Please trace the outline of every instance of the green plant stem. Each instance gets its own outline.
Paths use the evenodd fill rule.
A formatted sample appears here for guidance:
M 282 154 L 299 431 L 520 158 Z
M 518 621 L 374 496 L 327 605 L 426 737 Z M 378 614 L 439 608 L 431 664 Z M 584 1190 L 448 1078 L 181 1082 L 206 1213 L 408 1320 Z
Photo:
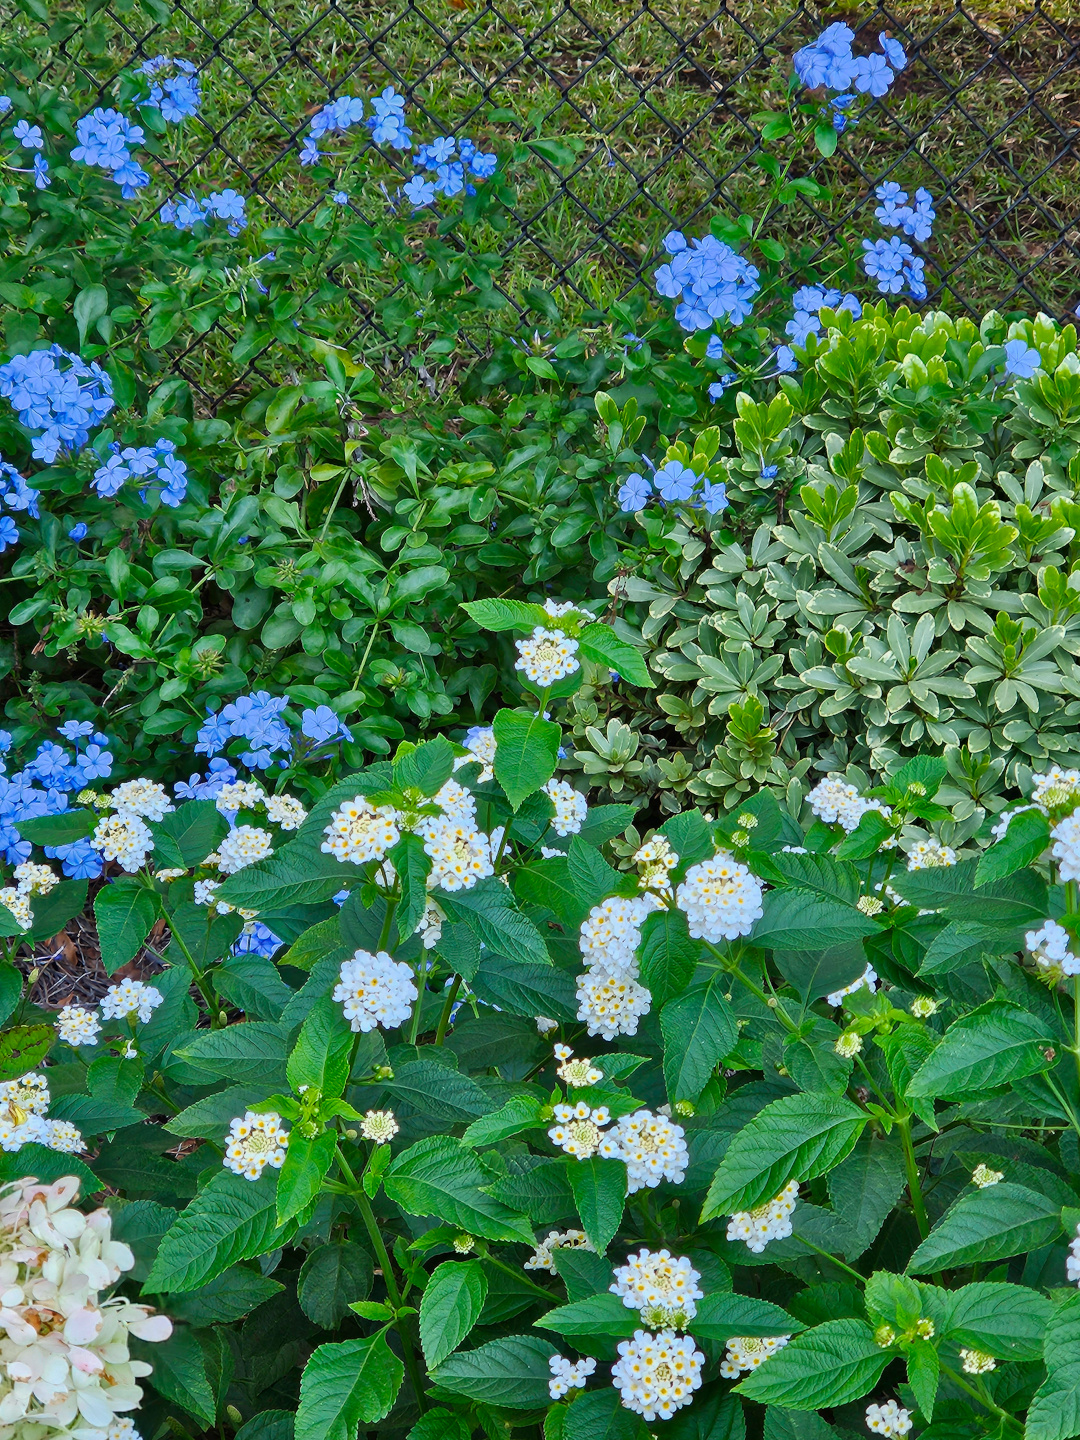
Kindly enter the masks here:
M 176 928 L 170 927 L 172 939 L 184 957 L 191 971 L 194 983 L 205 1003 L 210 1016 L 211 1029 L 221 1028 L 219 1017 L 221 1007 L 213 990 L 206 984 L 204 974 L 199 969 L 189 949 Z M 161 909 L 167 921 L 169 916 Z
M 385 950 L 390 940 L 391 926 L 396 910 L 398 902 L 394 897 L 387 900 L 387 907 L 380 933 L 378 945 L 379 950 Z
M 439 1047 L 443 1044 L 453 1008 L 461 983 L 461 977 L 455 974 L 438 1022 L 434 1044 Z
M 854 1268 L 838 1258 L 832 1253 L 801 1235 L 794 1234 L 792 1238 L 816 1252 L 850 1275 L 861 1285 L 865 1285 L 866 1281 L 865 1277 Z
M 323 523 L 318 538 L 318 544 L 324 542 L 332 518 L 338 506 L 341 496 L 350 477 L 350 469 L 347 465 Z
M 377 1257 L 391 1305 L 397 1310 L 401 1307 L 402 1297 L 380 1229 L 369 1199 L 338 1146 L 336 1152 L 338 1163 L 348 1183 L 348 1192 L 358 1209 Z M 405 1362 L 421 1414 L 425 1409 L 422 1381 L 412 1341 L 404 1317 L 398 1317 L 394 1323 L 402 1343 Z
M 970 1384 L 956 1371 L 939 1359 L 941 1373 L 966 1392 L 983 1407 L 1003 1421 L 1022 1433 L 1023 1427 L 1015 1417 L 997 1405 L 988 1395 L 980 1394 L 979 1390 Z
M 794 1033 L 798 1028 L 788 1015 L 778 997 L 769 995 L 759 986 L 743 973 L 737 962 L 724 954 L 713 942 L 704 941 L 704 945 L 720 962 L 725 971 L 734 977 L 759 999 L 764 1006 L 775 1014 L 781 1023 L 790 1033 Z
M 550 1304 L 554 1298 L 550 1292 L 529 1279 L 520 1272 L 485 1250 L 482 1254 L 483 1261 L 502 1271 L 513 1278 L 519 1284 L 534 1292 Z
M 379 629 L 380 621 L 374 620 L 367 644 L 362 656 L 353 684 L 354 688 L 358 687 L 366 666 L 367 661 L 373 644 Z
M 1072 1127 L 1080 1137 L 1080 1120 L 1065 1096 L 1047 1071 L 1043 1076 L 1048 1087 L 1060 1104 Z
M 930 1227 L 922 1192 L 919 1170 L 912 1142 L 910 1115 L 897 1119 L 897 1127 L 900 1133 L 908 1188 L 913 1210 L 921 1239 L 925 1239 L 929 1233 Z

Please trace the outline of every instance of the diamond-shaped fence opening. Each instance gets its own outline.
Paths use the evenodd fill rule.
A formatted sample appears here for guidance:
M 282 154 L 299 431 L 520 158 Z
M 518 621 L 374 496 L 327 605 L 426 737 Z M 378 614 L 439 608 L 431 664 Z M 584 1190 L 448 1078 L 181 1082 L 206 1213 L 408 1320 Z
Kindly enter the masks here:
M 554 293 L 565 312 L 648 289 L 667 231 L 703 233 L 714 214 L 761 216 L 769 180 L 763 169 L 763 140 L 760 115 L 781 107 L 793 52 L 833 19 L 855 26 L 859 50 L 875 48 L 882 29 L 903 41 L 910 63 L 829 160 L 809 161 L 809 172 L 827 192 L 767 218 L 763 232 L 786 243 L 792 278 L 857 281 L 851 236 L 875 233 L 873 189 L 887 179 L 933 192 L 938 218 L 926 265 L 932 298 L 956 312 L 987 309 L 1070 316 L 1080 297 L 1080 24 L 1073 0 L 1035 0 L 1019 5 L 979 0 L 916 0 L 833 10 L 803 3 L 781 7 L 756 0 L 547 0 L 398 0 L 388 6 L 364 0 L 111 0 L 88 18 L 61 10 L 48 24 L 20 15 L 7 42 L 50 82 L 107 104 L 120 69 L 163 52 L 193 59 L 203 72 L 204 106 L 161 160 L 175 186 L 232 184 L 260 202 L 266 224 L 296 223 L 320 199 L 297 166 L 298 137 L 317 108 L 338 94 L 371 93 L 389 84 L 406 96 L 417 135 L 467 132 L 503 154 L 524 137 L 559 140 L 563 156 L 537 154 L 515 173 L 517 199 L 506 230 L 490 237 L 504 261 L 496 281 L 513 305 L 536 283 Z M 260 360 L 238 367 L 229 354 L 236 337 L 223 328 L 210 331 L 172 362 L 206 398 L 243 384 Z M 379 329 L 377 305 L 387 297 L 375 281 L 354 299 L 350 338 L 393 361 L 392 347 Z

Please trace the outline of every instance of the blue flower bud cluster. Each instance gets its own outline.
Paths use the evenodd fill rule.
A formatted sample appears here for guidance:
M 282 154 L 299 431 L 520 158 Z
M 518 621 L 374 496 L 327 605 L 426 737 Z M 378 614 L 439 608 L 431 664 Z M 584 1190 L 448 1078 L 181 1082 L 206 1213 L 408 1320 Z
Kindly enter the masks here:
M 0 851 L 9 864 L 16 865 L 30 858 L 32 845 L 19 834 L 19 825 L 26 820 L 64 812 L 69 808 L 69 795 L 111 775 L 113 760 L 108 737 L 95 731 L 91 722 L 70 720 L 58 727 L 62 738 L 73 746 L 74 752 L 50 740 L 41 743 L 35 756 L 16 772 L 8 776 L 4 759 L 0 759 Z M 102 859 L 85 838 L 63 845 L 44 847 L 47 858 L 61 860 L 64 875 L 70 878 L 95 878 L 102 872 Z M 13 740 L 9 732 L 0 731 L 0 755 L 6 756 Z
M 688 242 L 680 232 L 672 231 L 664 238 L 663 247 L 672 257 L 671 263 L 660 266 L 654 273 L 657 293 L 664 297 L 679 300 L 675 310 L 675 319 L 684 330 L 695 331 L 710 328 L 717 319 L 740 325 L 752 313 L 752 301 L 760 287 L 758 283 L 759 271 L 729 246 L 710 235 Z
M 857 122 L 848 112 L 859 94 L 880 98 L 887 93 L 899 72 L 906 67 L 907 57 L 902 45 L 882 32 L 878 37 L 882 50 L 866 56 L 855 56 L 852 51 L 854 33 L 848 25 L 838 22 L 829 25 L 813 42 L 794 53 L 793 62 L 797 77 L 807 89 L 823 88 L 837 93 L 830 97 L 826 111 L 838 133 Z
M 416 164 L 435 178 L 428 179 L 418 171 L 402 188 L 403 194 L 416 209 L 431 204 L 438 194 L 452 197 L 462 192 L 471 195 L 476 191 L 469 177 L 485 181 L 494 173 L 497 163 L 496 154 L 481 152 L 472 139 L 444 136 L 418 148 Z
M 323 156 L 316 142 L 326 134 L 345 134 L 354 126 L 362 122 L 368 127 L 374 143 L 401 150 L 411 149 L 412 135 L 404 120 L 404 98 L 395 92 L 391 86 L 371 101 L 371 114 L 366 116 L 363 98 L 342 95 L 317 112 L 302 143 L 300 163 L 306 166 L 314 165 Z
M 258 691 L 225 705 L 219 713 L 210 715 L 198 732 L 195 752 L 212 757 L 220 755 L 233 740 L 242 740 L 250 747 L 237 757 L 249 768 L 264 771 L 275 763 L 286 767 L 289 760 L 278 758 L 283 754 L 309 754 L 322 745 L 339 740 L 352 740 L 352 734 L 328 705 L 302 712 L 300 735 L 295 737 L 281 715 L 289 704 L 288 697 L 274 697 L 264 691 Z M 211 763 L 211 773 L 204 782 L 192 775 L 189 786 L 215 784 L 214 774 L 222 771 L 221 761 Z
M 246 206 L 246 197 L 233 189 L 229 188 L 218 192 L 213 192 L 203 199 L 190 195 L 181 194 L 166 202 L 159 211 L 159 219 L 166 224 L 172 224 L 179 231 L 190 231 L 197 224 L 207 224 L 213 218 L 226 219 L 228 232 L 232 236 L 238 236 L 247 225 Z
M 54 344 L 48 349 L 14 356 L 0 367 L 0 396 L 7 399 L 25 428 L 43 432 L 34 438 L 32 451 L 33 457 L 51 464 L 62 448 L 74 453 L 87 443 L 90 430 L 101 422 L 114 406 L 110 377 L 99 365 L 90 363 Z
M 25 479 L 16 468 L 0 458 L 0 506 L 4 505 L 15 511 L 25 511 L 33 518 L 39 518 L 38 503 L 40 492 L 29 486 Z M 9 515 L 0 515 L 0 553 L 18 542 L 21 533 Z
M 636 472 L 628 476 L 618 492 L 619 507 L 625 512 L 632 513 L 642 509 L 654 493 L 664 503 L 703 507 L 710 516 L 728 508 L 726 486 L 721 482 L 712 482 L 702 477 L 689 466 L 673 458 L 655 470 L 651 480 Z
M 176 445 L 165 438 L 159 438 L 153 446 L 123 447 L 114 441 L 110 458 L 96 470 L 91 484 L 101 498 L 112 498 L 129 479 L 136 479 L 140 482 L 139 495 L 144 502 L 150 488 L 158 488 L 163 505 L 175 508 L 182 503 L 187 490 L 188 476 L 185 462 L 175 455 Z
M 130 147 L 141 144 L 145 138 L 144 131 L 116 110 L 98 107 L 90 115 L 82 117 L 76 124 L 78 144 L 71 152 L 71 160 L 107 171 L 121 188 L 123 198 L 132 199 L 138 189 L 148 184 L 150 178 L 130 153 Z
M 876 280 L 878 291 L 887 294 L 899 294 L 905 291 L 916 301 L 925 300 L 928 292 L 925 281 L 923 259 L 914 255 L 912 247 L 895 236 L 890 239 L 862 240 L 863 255 L 862 262 L 868 276 Z
M 818 312 L 823 308 L 850 311 L 857 320 L 862 314 L 861 302 L 852 294 L 842 292 L 838 289 L 815 286 L 803 286 L 795 293 L 793 300 L 795 311 L 794 318 L 785 325 L 785 331 L 795 345 L 803 345 L 809 333 L 819 334 L 822 328 Z
M 144 103 L 159 110 L 166 121 L 174 124 L 196 115 L 201 105 L 200 82 L 195 65 L 190 62 L 165 56 L 158 56 L 144 62 L 135 72 L 154 80 L 149 89 L 149 98 Z

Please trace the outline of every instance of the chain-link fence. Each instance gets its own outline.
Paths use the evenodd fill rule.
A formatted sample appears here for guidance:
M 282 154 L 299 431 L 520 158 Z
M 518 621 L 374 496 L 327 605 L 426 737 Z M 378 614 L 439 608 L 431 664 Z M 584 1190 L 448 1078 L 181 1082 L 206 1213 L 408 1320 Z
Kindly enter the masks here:
M 763 168 L 762 114 L 781 105 L 792 52 L 828 21 L 841 18 L 856 27 L 858 49 L 876 48 L 881 30 L 902 40 L 910 62 L 830 159 L 804 154 L 799 164 L 826 189 L 824 196 L 804 197 L 776 223 L 796 238 L 797 280 L 823 268 L 840 235 L 873 233 L 874 187 L 887 180 L 932 191 L 939 217 L 927 254 L 931 297 L 954 309 L 1071 314 L 1080 297 L 1080 17 L 1069 1 L 1039 0 L 1019 6 L 925 0 L 839 11 L 745 0 L 584 0 L 580 4 L 471 0 L 355 0 L 110 0 L 83 13 L 43 11 L 41 0 L 20 0 L 20 40 L 34 69 L 54 84 L 108 97 L 120 68 L 163 53 L 189 58 L 203 71 L 204 106 L 169 163 L 177 186 L 215 179 L 259 196 L 271 221 L 294 223 L 317 199 L 298 180 L 296 140 L 317 107 L 340 93 L 371 93 L 390 83 L 407 98 L 415 128 L 434 134 L 467 131 L 501 153 L 539 135 L 557 146 L 531 145 L 529 170 L 497 245 L 505 261 L 499 283 L 515 303 L 528 285 L 542 284 L 569 310 L 649 285 L 663 235 L 673 227 L 701 234 L 714 213 L 759 215 L 770 178 Z

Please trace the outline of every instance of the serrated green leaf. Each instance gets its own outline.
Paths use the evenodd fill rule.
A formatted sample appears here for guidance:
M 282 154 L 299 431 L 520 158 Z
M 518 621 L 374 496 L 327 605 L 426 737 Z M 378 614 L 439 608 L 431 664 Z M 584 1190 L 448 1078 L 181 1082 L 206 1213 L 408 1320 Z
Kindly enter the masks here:
M 923 1274 L 978 1262 L 988 1263 L 1033 1250 L 1055 1238 L 1062 1230 L 1061 1209 L 1047 1198 L 1018 1184 L 1000 1183 L 960 1196 L 915 1251 L 907 1267 L 908 1274 Z
M 545 1410 L 550 1400 L 548 1385 L 551 1375 L 548 1359 L 557 1352 L 550 1342 L 538 1336 L 513 1335 L 492 1341 L 476 1349 L 452 1355 L 432 1374 L 432 1378 L 440 1387 L 482 1403 L 508 1409 Z
M 723 994 L 723 981 L 718 978 L 692 987 L 665 1004 L 660 1014 L 661 1031 L 664 1039 L 664 1074 L 669 1100 L 697 1100 L 718 1063 L 735 1048 L 738 1040 L 738 1029 L 735 1015 Z
M 915 1097 L 966 1098 L 970 1093 L 1009 1085 L 1018 1079 L 1049 1067 L 1050 1063 L 1044 1052 L 1053 1040 L 1052 1027 L 1046 1021 L 1010 1002 L 994 1000 L 957 1019 L 909 1082 L 908 1094 Z
M 154 894 L 126 876 L 99 890 L 94 902 L 94 910 L 103 966 L 110 975 L 135 957 L 145 942 L 158 914 L 157 901 Z
M 472 1151 L 461 1142 L 448 1136 L 432 1136 L 415 1144 L 396 1156 L 384 1175 L 384 1188 L 388 1197 L 410 1214 L 436 1217 L 469 1233 L 488 1239 L 535 1244 L 528 1222 L 482 1189 L 490 1180 Z
M 872 1330 L 864 1321 L 838 1318 L 796 1336 L 764 1365 L 744 1379 L 736 1388 L 737 1392 L 761 1403 L 773 1404 L 797 1411 L 809 1411 L 842 1405 L 860 1398 L 873 1388 L 891 1357 L 874 1342 Z
M 627 1172 L 625 1162 L 594 1156 L 585 1160 L 570 1159 L 567 1166 L 569 1180 L 582 1226 L 590 1242 L 599 1254 L 604 1254 L 621 1223 L 627 1190 Z
M 494 774 L 515 813 L 526 798 L 540 790 L 555 773 L 562 734 L 560 726 L 536 713 L 503 708 L 496 713 L 492 726 L 495 742 Z
M 164 1236 L 144 1288 L 149 1293 L 195 1290 L 240 1260 L 253 1258 L 276 1248 L 289 1237 L 289 1227 L 279 1228 L 276 1219 L 276 1186 L 266 1174 L 256 1183 L 223 1170 L 208 1182 Z
M 295 1440 L 355 1440 L 359 1424 L 374 1424 L 384 1418 L 392 1407 L 403 1378 L 403 1364 L 390 1349 L 383 1332 L 371 1337 L 318 1346 L 308 1361 L 301 1378 L 300 1395 L 295 1424 Z
M 594 623 L 583 626 L 579 639 L 580 652 L 587 658 L 616 672 L 631 685 L 650 689 L 655 688 L 655 683 L 651 677 L 644 657 L 641 652 L 632 645 L 620 639 L 610 627 L 601 623 Z
M 419 1325 L 421 1344 L 428 1367 L 431 1371 L 457 1349 L 479 1319 L 488 1291 L 488 1282 L 479 1261 L 446 1261 L 432 1272 L 421 1298 Z

